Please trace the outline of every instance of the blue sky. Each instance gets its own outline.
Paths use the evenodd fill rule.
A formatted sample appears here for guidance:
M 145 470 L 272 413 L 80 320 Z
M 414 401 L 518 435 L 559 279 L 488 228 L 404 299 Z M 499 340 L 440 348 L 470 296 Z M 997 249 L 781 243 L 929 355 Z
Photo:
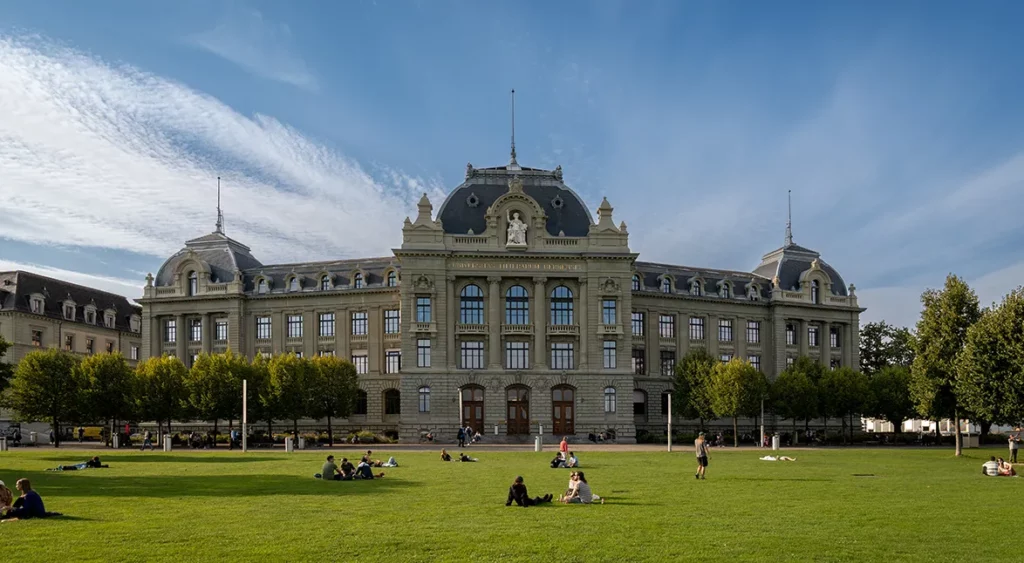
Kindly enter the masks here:
M 384 255 L 400 243 L 401 222 L 424 191 L 439 205 L 445 193 L 461 182 L 467 160 L 480 167 L 504 164 L 508 157 L 508 90 L 517 89 L 517 150 L 522 165 L 564 169 L 566 180 L 594 210 L 604 195 L 630 227 L 631 245 L 646 260 L 748 270 L 783 240 L 786 190 L 792 189 L 795 241 L 817 250 L 856 287 L 869 320 L 915 323 L 920 292 L 953 271 L 972 282 L 986 304 L 1024 281 L 1024 224 L 1017 215 L 1024 206 L 1024 35 L 1019 32 L 1024 6 L 1017 2 L 778 3 L 722 2 L 212 2 L 137 3 L 99 2 L 0 2 L 0 269 L 27 267 L 138 297 L 143 278 L 188 239 L 213 230 L 216 176 L 223 176 L 227 232 L 250 246 L 263 262 Z

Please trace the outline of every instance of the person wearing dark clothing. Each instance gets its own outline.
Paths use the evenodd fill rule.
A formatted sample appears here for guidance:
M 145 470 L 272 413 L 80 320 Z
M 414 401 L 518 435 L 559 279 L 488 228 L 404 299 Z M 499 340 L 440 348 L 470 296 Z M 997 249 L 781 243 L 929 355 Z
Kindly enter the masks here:
M 17 518 L 22 519 L 35 518 L 39 518 L 47 516 L 42 499 L 32 488 L 28 479 L 19 479 L 16 484 L 16 488 L 23 493 L 15 502 L 13 508 L 9 510 L 6 514 L 0 515 L 0 518 L 10 519 Z
M 341 463 L 340 468 L 342 475 L 342 480 L 351 480 L 355 475 L 355 466 L 345 458 L 343 458 Z
M 464 447 L 465 445 L 465 432 L 464 428 L 460 427 L 458 430 L 457 436 L 458 442 L 458 447 Z
M 513 484 L 510 486 L 506 503 L 506 506 L 511 506 L 513 502 L 522 507 L 534 506 L 546 502 L 551 502 L 553 495 L 547 494 L 541 497 L 530 498 L 522 476 L 517 476 Z

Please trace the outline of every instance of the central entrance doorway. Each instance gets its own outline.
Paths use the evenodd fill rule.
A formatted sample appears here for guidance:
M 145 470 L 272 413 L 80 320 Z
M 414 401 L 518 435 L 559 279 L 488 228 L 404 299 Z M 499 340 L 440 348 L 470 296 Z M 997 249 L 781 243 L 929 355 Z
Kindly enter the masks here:
M 463 426 L 468 425 L 475 431 L 485 435 L 484 422 L 484 391 L 482 387 L 474 386 L 468 386 L 462 389 L 462 422 Z
M 553 434 L 569 435 L 574 434 L 574 389 L 567 386 L 560 386 L 552 389 L 553 421 Z
M 507 389 L 507 435 L 528 435 L 530 431 L 529 402 L 529 390 L 525 387 L 518 386 Z

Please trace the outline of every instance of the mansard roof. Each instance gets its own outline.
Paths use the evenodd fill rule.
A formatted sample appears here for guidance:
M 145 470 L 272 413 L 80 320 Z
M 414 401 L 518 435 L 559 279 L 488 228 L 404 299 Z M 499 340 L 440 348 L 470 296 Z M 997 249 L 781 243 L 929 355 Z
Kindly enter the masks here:
M 811 268 L 813 262 L 817 259 L 821 269 L 828 275 L 832 282 L 830 291 L 833 295 L 842 296 L 848 296 L 848 289 L 843 279 L 835 269 L 820 258 L 820 253 L 791 242 L 764 255 L 760 264 L 755 268 L 754 273 L 770 279 L 778 278 L 780 287 L 785 290 L 799 289 L 800 283 L 800 277 L 803 272 Z
M 97 314 L 97 325 L 102 326 L 104 310 L 111 309 L 115 311 L 115 330 L 130 331 L 130 315 L 142 315 L 142 309 L 124 296 L 25 271 L 18 270 L 12 271 L 0 272 L 0 310 L 15 310 L 32 314 L 30 298 L 34 293 L 44 296 L 43 316 L 64 321 L 63 303 L 67 300 L 73 301 L 76 306 L 75 322 L 85 322 L 85 306 L 95 306 Z
M 710 294 L 716 293 L 719 282 L 726 281 L 732 284 L 734 294 L 741 297 L 746 295 L 746 285 L 752 281 L 760 286 L 760 293 L 763 298 L 770 298 L 771 286 L 771 280 L 757 273 L 694 267 L 659 263 L 636 261 L 634 264 L 636 272 L 641 276 L 641 289 L 660 290 L 660 277 L 666 274 L 672 277 L 676 290 L 684 293 L 688 291 L 687 281 L 691 278 L 699 277 L 704 283 L 705 291 Z
M 265 265 L 243 271 L 245 291 L 254 291 L 257 278 L 266 278 L 270 283 L 273 292 L 287 290 L 286 281 L 292 274 L 302 277 L 302 290 L 319 290 L 319 275 L 325 272 L 330 275 L 333 287 L 351 285 L 354 272 L 360 272 L 365 276 L 364 281 L 367 287 L 384 285 L 386 273 L 390 268 L 400 272 L 400 267 L 395 257 L 375 257 L 324 261 L 306 262 L 302 263 Z
M 184 248 L 180 250 L 168 259 L 159 269 L 154 282 L 156 286 L 168 286 L 174 283 L 175 270 L 180 263 L 191 255 L 204 262 L 210 266 L 212 282 L 221 283 L 231 281 L 234 277 L 234 271 L 261 267 L 262 265 L 251 253 L 249 247 L 227 236 L 222 232 L 217 231 L 204 236 L 187 241 Z
M 445 233 L 452 234 L 483 234 L 486 229 L 485 216 L 488 208 L 501 196 L 509 191 L 509 181 L 517 176 L 522 180 L 524 193 L 534 199 L 543 209 L 547 217 L 546 232 L 552 236 L 582 237 L 587 235 L 593 219 L 582 199 L 562 181 L 562 172 L 560 166 L 552 171 L 516 166 L 505 166 L 477 169 L 468 164 L 465 181 L 452 191 L 441 206 L 437 216 L 441 222 Z

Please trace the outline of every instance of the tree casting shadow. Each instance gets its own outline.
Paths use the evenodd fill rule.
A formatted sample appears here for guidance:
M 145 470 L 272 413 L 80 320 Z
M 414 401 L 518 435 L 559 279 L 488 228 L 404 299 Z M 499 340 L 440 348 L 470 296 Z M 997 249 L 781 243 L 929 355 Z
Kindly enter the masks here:
M 152 454 L 140 454 L 130 455 L 119 455 L 99 456 L 103 463 L 114 465 L 121 463 L 231 463 L 252 462 L 283 461 L 279 458 L 250 456 L 241 454 L 235 455 L 205 455 L 183 456 Z M 77 459 L 69 457 L 46 457 L 37 459 L 55 462 L 61 465 L 72 465 L 84 462 L 93 456 L 84 456 Z

